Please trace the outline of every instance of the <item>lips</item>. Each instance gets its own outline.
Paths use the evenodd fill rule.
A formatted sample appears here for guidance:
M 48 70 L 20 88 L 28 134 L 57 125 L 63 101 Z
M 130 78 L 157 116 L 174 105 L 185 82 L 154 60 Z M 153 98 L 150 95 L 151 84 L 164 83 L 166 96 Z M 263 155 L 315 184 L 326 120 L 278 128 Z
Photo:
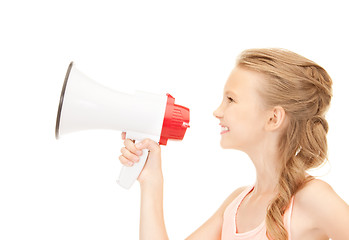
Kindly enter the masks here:
M 226 126 L 222 126 L 224 125 L 220 124 L 221 126 L 221 134 L 223 134 L 229 132 L 229 128 Z

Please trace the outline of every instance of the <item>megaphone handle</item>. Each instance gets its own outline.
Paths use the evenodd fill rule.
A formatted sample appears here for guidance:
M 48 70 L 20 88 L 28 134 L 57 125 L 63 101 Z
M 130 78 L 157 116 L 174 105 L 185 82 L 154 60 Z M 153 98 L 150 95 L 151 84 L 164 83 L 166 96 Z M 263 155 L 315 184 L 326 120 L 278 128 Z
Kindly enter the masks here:
M 123 166 L 120 172 L 119 178 L 118 181 L 117 181 L 120 186 L 126 189 L 129 189 L 137 179 L 141 172 L 146 162 L 148 155 L 148 150 L 146 149 L 142 149 L 143 153 L 140 157 L 140 158 L 139 162 L 135 163 L 134 165 L 130 167 L 126 166 Z M 136 142 L 134 143 L 141 142 L 136 140 Z

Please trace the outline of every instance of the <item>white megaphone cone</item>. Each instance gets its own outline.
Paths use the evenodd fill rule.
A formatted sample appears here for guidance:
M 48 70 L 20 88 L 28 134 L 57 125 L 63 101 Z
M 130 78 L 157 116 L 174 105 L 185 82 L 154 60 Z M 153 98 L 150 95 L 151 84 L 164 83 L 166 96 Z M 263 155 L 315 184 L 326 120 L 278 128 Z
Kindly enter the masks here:
M 166 145 L 168 139 L 182 140 L 186 131 L 189 126 L 189 109 L 185 107 L 174 104 L 174 99 L 170 94 L 162 95 L 140 92 L 136 92 L 136 94 L 128 94 L 116 91 L 103 86 L 92 80 L 76 69 L 72 61 L 68 67 L 61 94 L 56 123 L 56 137 L 57 139 L 62 135 L 73 132 L 92 129 L 109 129 L 126 132 L 126 137 L 134 140 L 137 142 L 149 138 L 157 142 L 161 145 Z M 148 150 L 143 150 L 143 154 L 140 158 L 139 162 L 130 167 L 123 166 L 119 178 L 118 183 L 125 188 L 130 188 L 139 175 L 143 168 L 148 155 Z

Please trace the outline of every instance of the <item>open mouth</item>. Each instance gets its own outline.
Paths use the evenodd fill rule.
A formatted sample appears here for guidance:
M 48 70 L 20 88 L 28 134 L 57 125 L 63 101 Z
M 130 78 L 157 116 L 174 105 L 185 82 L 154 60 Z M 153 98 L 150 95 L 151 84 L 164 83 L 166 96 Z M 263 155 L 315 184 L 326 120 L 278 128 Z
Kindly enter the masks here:
M 223 134 L 229 132 L 229 128 L 224 126 L 221 126 L 221 134 Z

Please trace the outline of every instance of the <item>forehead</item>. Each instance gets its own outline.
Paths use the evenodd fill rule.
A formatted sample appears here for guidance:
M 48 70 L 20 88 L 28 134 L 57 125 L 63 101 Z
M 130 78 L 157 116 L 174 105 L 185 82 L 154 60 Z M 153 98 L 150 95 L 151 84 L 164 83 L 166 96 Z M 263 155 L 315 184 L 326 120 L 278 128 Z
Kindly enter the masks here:
M 263 81 L 263 76 L 259 73 L 245 69 L 240 67 L 235 67 L 232 71 L 225 85 L 224 89 L 224 93 L 232 93 L 237 95 L 242 94 L 247 94 L 249 93 L 254 94 L 261 86 L 261 81 Z

